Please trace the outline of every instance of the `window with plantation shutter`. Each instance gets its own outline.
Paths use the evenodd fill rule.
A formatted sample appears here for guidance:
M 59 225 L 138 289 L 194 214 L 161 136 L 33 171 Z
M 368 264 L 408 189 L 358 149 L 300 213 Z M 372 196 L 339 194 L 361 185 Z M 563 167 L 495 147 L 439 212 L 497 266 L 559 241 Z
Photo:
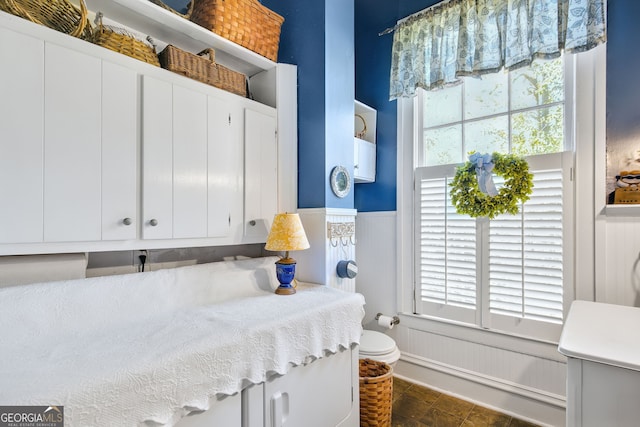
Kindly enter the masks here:
M 534 189 L 528 201 L 522 205 L 518 215 L 501 215 L 492 220 L 474 218 L 456 213 L 449 196 L 449 184 L 455 168 L 442 166 L 416 169 L 416 246 L 416 306 L 419 313 L 448 318 L 452 320 L 474 323 L 479 309 L 482 327 L 550 339 L 559 332 L 563 319 L 565 275 L 563 267 L 568 256 L 565 241 L 570 233 L 565 218 L 572 203 L 570 180 L 572 153 L 557 153 L 527 158 L 533 175 Z M 498 176 L 495 183 L 500 188 L 502 181 Z
M 571 282 L 566 266 L 571 264 L 572 231 L 566 215 L 572 215 L 573 204 L 571 174 L 573 155 L 571 149 L 573 105 L 564 101 L 575 73 L 574 62 L 560 58 L 538 61 L 514 71 L 486 75 L 479 78 L 463 78 L 460 85 L 436 91 L 419 91 L 414 104 L 415 138 L 414 197 L 414 304 L 416 313 L 470 324 L 488 329 L 553 341 L 559 336 L 567 303 L 566 292 Z M 526 158 L 533 176 L 534 188 L 529 200 L 521 206 L 518 215 L 502 215 L 491 220 L 458 214 L 451 202 L 449 192 L 456 166 L 467 160 L 469 152 L 512 153 Z M 494 175 L 496 186 L 500 189 L 503 179 Z

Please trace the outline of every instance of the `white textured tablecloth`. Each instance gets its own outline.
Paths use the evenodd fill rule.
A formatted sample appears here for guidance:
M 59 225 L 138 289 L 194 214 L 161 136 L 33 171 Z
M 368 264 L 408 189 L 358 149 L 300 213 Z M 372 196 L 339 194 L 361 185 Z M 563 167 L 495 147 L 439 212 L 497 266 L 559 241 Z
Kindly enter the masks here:
M 275 257 L 252 260 L 216 263 L 155 272 L 19 286 L 0 290 L 0 405 L 64 405 L 66 426 L 102 426 L 171 425 L 191 411 L 208 409 L 210 396 L 235 394 L 249 384 L 263 382 L 272 374 L 285 374 L 293 366 L 301 365 L 359 343 L 364 301 L 362 295 L 311 285 L 299 285 L 296 295 L 284 296 L 272 294 L 277 284 L 274 265 Z

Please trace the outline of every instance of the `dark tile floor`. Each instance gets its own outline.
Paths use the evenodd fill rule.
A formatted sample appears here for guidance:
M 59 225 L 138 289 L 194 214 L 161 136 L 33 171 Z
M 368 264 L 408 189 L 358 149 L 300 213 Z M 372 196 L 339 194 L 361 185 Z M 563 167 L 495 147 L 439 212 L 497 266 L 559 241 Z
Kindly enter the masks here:
M 534 427 L 535 425 L 496 411 L 476 405 L 472 403 L 394 377 L 393 390 L 392 427 L 477 427 L 481 426 L 504 427 Z

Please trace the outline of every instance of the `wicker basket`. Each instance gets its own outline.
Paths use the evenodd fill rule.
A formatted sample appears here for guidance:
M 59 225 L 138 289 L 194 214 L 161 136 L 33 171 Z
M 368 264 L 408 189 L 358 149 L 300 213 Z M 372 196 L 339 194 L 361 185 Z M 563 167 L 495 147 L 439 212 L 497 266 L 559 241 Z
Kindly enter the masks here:
M 87 18 L 87 9 L 84 1 L 80 0 L 80 9 L 66 0 L 0 0 L 0 9 L 6 12 L 70 35 L 84 39 L 90 39 L 92 31 L 91 25 Z
M 229 69 L 221 65 L 215 63 L 215 51 L 212 49 L 206 49 L 197 55 L 182 50 L 169 44 L 159 55 L 160 63 L 162 67 L 168 70 L 202 82 L 239 95 L 246 97 L 246 77 L 241 73 Z M 209 56 L 208 58 L 204 57 L 205 54 Z
M 150 38 L 147 38 L 148 43 L 140 40 L 123 30 L 106 26 L 102 24 L 102 13 L 96 14 L 96 22 L 97 26 L 90 40 L 93 43 L 111 50 L 159 67 L 160 65 L 157 54 Z
M 270 10 L 255 0 L 192 0 L 188 15 L 191 21 L 225 38 L 274 61 L 277 60 L 281 26 L 284 21 L 283 17 Z
M 392 403 L 392 391 L 393 385 L 392 368 L 388 364 L 368 359 L 359 359 L 360 410 L 360 427 L 384 426 L 391 427 Z

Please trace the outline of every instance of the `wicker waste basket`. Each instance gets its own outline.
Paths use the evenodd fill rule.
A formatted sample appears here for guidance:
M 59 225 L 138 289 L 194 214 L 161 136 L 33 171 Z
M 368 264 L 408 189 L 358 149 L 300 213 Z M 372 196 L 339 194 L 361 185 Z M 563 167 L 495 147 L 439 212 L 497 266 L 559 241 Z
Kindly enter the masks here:
M 391 366 L 383 362 L 380 362 L 369 359 L 359 359 L 360 414 L 360 427 L 367 427 L 382 426 L 391 427 L 392 397 L 393 378 Z

